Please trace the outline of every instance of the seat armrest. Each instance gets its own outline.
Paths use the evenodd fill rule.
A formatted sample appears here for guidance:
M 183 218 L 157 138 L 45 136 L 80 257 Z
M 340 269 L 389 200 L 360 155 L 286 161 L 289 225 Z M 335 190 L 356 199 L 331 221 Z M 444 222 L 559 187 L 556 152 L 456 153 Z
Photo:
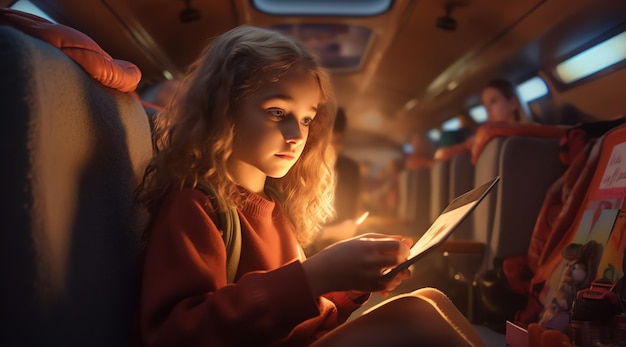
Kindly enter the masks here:
M 470 240 L 458 239 L 447 239 L 441 246 L 437 247 L 436 251 L 441 252 L 456 253 L 483 254 L 486 245 L 482 242 Z

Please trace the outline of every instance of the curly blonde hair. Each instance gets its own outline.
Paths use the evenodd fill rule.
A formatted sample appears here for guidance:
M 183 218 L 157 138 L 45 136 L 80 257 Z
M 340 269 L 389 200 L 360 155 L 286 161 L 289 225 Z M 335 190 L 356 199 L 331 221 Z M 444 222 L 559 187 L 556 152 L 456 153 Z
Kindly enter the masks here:
M 153 219 L 162 201 L 168 192 L 196 186 L 200 179 L 212 183 L 223 209 L 228 205 L 238 206 L 243 199 L 229 170 L 235 133 L 234 110 L 238 101 L 257 90 L 262 84 L 261 76 L 281 74 L 295 67 L 310 71 L 319 83 L 321 98 L 315 121 L 311 123 L 306 145 L 300 158 L 283 178 L 267 178 L 266 185 L 279 193 L 285 210 L 294 226 L 297 238 L 302 245 L 308 245 L 324 222 L 333 216 L 334 211 L 332 205 L 334 181 L 330 140 L 336 107 L 328 73 L 323 69 L 314 56 L 295 40 L 274 31 L 248 26 L 240 26 L 221 35 L 205 48 L 200 57 L 190 67 L 176 94 L 167 108 L 156 117 L 154 135 L 156 153 L 149 164 L 137 192 L 137 202 L 146 207 Z

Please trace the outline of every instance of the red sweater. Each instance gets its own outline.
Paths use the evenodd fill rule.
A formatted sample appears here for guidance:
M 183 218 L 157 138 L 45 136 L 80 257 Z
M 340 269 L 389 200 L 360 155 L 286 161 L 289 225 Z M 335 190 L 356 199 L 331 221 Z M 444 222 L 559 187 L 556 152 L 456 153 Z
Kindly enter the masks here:
M 214 221 L 218 221 L 217 214 L 205 194 L 195 188 L 172 193 L 165 200 L 153 226 L 144 261 L 138 328 L 135 334 L 144 346 L 288 346 L 305 346 L 346 320 L 359 305 L 351 300 L 346 293 L 332 293 L 316 299 L 310 291 L 301 263 L 298 259 L 298 245 L 289 222 L 279 204 L 249 192 L 249 200 L 238 211 L 242 227 L 242 251 L 235 284 L 226 284 L 226 252 L 224 243 Z

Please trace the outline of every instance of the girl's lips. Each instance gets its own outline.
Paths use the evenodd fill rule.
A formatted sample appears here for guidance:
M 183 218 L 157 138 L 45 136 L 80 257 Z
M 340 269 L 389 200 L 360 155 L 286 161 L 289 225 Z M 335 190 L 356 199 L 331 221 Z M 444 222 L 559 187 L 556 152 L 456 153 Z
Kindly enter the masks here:
M 276 156 L 282 159 L 291 160 L 292 160 L 296 157 L 292 154 L 288 154 L 282 153 L 280 154 L 276 154 Z

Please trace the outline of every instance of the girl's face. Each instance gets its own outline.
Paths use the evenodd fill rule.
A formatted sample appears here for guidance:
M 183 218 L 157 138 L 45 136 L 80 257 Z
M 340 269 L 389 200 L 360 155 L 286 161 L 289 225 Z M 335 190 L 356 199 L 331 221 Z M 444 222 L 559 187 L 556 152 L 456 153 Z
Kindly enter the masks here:
M 507 99 L 497 88 L 488 87 L 482 92 L 481 99 L 482 103 L 488 114 L 488 121 L 495 121 L 516 122 L 515 114 L 519 106 L 516 98 Z
M 235 118 L 235 126 L 236 132 L 233 153 L 234 163 L 234 174 L 239 184 L 249 188 L 253 188 L 246 182 L 253 182 L 254 186 L 264 181 L 267 176 L 275 178 L 283 177 L 301 156 L 309 134 L 309 128 L 310 122 L 314 121 L 321 96 L 319 85 L 312 73 L 303 69 L 293 68 L 279 77 L 277 81 L 272 82 L 273 76 L 269 74 L 261 76 L 263 83 L 257 91 L 244 98 L 237 106 Z

